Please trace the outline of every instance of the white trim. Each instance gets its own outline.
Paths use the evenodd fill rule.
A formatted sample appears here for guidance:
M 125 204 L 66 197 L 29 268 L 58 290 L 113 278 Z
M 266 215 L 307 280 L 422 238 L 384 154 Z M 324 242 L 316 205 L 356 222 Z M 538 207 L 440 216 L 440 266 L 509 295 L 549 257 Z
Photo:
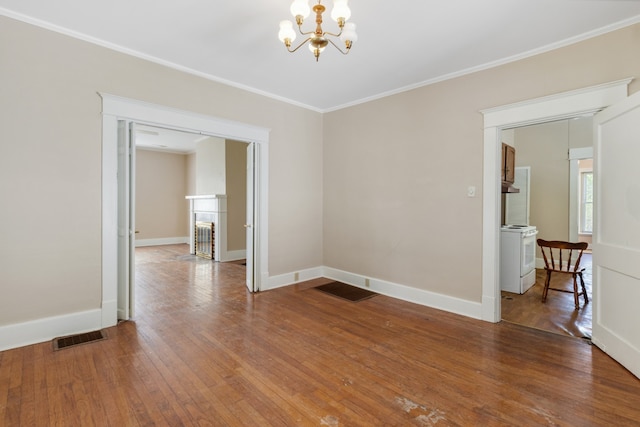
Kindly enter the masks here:
M 574 148 L 569 150 L 569 160 L 574 160 L 589 159 L 593 158 L 593 147 L 585 147 L 581 148 Z
M 312 268 L 270 277 L 268 287 L 266 289 L 270 290 L 295 284 L 296 283 L 302 282 L 323 277 L 324 271 L 324 267 L 316 267 Z M 298 277 L 296 281 L 296 273 Z
M 11 349 L 43 342 L 59 337 L 102 329 L 102 312 L 99 308 L 94 310 L 84 311 L 46 318 L 15 324 L 0 326 L 0 351 Z
M 628 85 L 633 79 L 630 78 L 609 83 L 508 105 L 482 110 L 484 117 L 483 219 L 482 304 L 482 320 L 498 323 L 501 319 L 501 308 L 500 287 L 498 278 L 499 264 L 500 188 L 499 164 L 501 143 L 500 134 L 503 129 L 512 128 L 555 120 L 575 117 L 596 112 L 618 101 L 627 97 Z
M 172 108 L 103 93 L 99 93 L 102 99 L 103 130 L 102 195 L 102 313 L 103 328 L 117 324 L 117 313 L 109 302 L 117 300 L 117 123 L 118 119 L 124 119 L 143 124 L 161 126 L 211 136 L 258 143 L 257 147 L 260 152 L 258 200 L 256 207 L 258 220 L 256 225 L 258 232 L 256 256 L 256 289 L 261 290 L 268 281 L 268 153 L 269 129 Z
M 582 148 L 575 148 L 569 150 L 569 206 L 569 240 L 574 242 L 578 241 L 579 231 L 579 223 L 578 219 L 579 213 L 579 200 L 580 198 L 578 193 L 579 187 L 579 160 L 593 158 L 593 147 L 586 147 Z
M 373 278 L 324 266 L 270 277 L 269 290 L 293 285 L 297 283 L 319 278 L 327 278 L 349 284 L 356 287 L 369 290 L 391 297 L 420 305 L 437 309 L 478 319 L 482 319 L 482 305 L 479 303 L 415 288 L 400 284 Z M 369 286 L 366 287 L 367 279 Z M 299 279 L 296 281 L 296 274 Z
M 628 78 L 608 83 L 547 96 L 525 101 L 492 108 L 485 109 L 480 111 L 484 116 L 484 128 L 501 127 L 502 129 L 525 126 L 584 115 L 592 114 L 613 103 L 617 100 L 627 97 L 628 85 L 634 78 Z
M 246 250 L 244 249 L 242 250 L 226 251 L 225 254 L 224 258 L 221 258 L 221 262 L 235 261 L 239 260 L 246 259 Z
M 135 246 L 137 247 L 158 246 L 162 245 L 183 244 L 188 244 L 190 239 L 187 235 L 183 237 L 162 238 L 146 239 L 135 239 Z
M 480 303 L 461 299 L 416 288 L 400 284 L 368 277 L 328 267 L 323 267 L 323 277 L 343 282 L 360 288 L 365 289 L 394 298 L 421 305 L 477 319 L 481 319 L 482 315 L 482 307 Z M 367 279 L 369 286 L 366 286 Z

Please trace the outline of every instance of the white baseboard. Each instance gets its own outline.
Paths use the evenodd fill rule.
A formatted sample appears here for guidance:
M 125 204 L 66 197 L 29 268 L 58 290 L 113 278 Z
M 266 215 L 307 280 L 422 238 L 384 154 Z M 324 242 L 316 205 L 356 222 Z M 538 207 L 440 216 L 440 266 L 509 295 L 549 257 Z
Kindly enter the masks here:
M 431 292 L 399 284 L 376 279 L 323 266 L 270 277 L 268 283 L 268 287 L 261 289 L 263 291 L 274 289 L 317 278 L 325 277 L 402 300 L 458 314 L 477 319 L 483 319 L 482 303 L 465 300 L 450 296 Z M 368 288 L 365 284 L 368 278 L 369 284 Z
M 263 286 L 262 291 L 274 289 L 317 278 L 323 277 L 323 267 L 316 267 L 310 269 L 302 270 L 295 272 L 288 273 L 276 276 L 269 277 L 267 287 Z M 295 279 L 297 274 L 297 280 Z
M 65 336 L 102 329 L 102 309 L 91 310 L 46 318 L 15 324 L 0 326 L 0 351 L 11 349 L 47 341 L 57 337 Z
M 246 259 L 246 250 L 236 250 L 234 251 L 227 251 L 220 253 L 221 257 L 220 262 L 236 261 L 239 260 Z
M 442 294 L 432 292 L 399 284 L 359 275 L 327 267 L 323 267 L 323 277 L 325 277 L 395 298 L 425 306 L 477 319 L 482 319 L 482 303 L 470 301 Z M 367 279 L 369 282 L 369 287 L 365 285 Z
M 176 244 L 189 244 L 189 236 L 183 237 L 160 238 L 152 239 L 140 239 L 135 241 L 135 246 L 137 247 L 154 246 Z

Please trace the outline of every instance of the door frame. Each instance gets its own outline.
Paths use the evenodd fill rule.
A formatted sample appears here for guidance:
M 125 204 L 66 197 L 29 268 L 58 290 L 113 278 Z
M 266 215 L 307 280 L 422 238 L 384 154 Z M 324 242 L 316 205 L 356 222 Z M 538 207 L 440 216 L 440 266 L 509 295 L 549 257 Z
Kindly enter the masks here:
M 117 322 L 117 263 L 118 251 L 117 246 L 118 226 L 117 137 L 118 119 L 149 125 L 247 142 L 255 142 L 260 164 L 257 164 L 255 218 L 256 246 L 254 264 L 256 281 L 254 289 L 259 290 L 267 285 L 269 276 L 268 271 L 268 158 L 269 129 L 201 114 L 104 93 L 98 93 L 102 99 L 102 308 L 102 327 L 114 326 Z
M 499 278 L 499 262 L 500 256 L 499 237 L 501 210 L 501 181 L 500 177 L 501 137 L 502 130 L 557 120 L 567 119 L 595 113 L 618 101 L 627 97 L 629 84 L 633 79 L 629 78 L 612 82 L 517 103 L 481 110 L 484 117 L 483 193 L 482 290 L 482 319 L 494 323 L 501 321 L 501 296 Z

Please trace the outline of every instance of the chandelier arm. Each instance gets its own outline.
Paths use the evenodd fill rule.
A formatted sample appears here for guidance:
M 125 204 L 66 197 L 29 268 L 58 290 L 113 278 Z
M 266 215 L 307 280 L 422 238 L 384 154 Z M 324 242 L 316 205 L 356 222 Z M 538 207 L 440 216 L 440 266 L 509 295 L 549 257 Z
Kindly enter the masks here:
M 301 26 L 299 26 L 298 29 L 299 29 L 299 33 L 304 36 L 315 34 L 315 31 L 313 31 L 303 32 Z
M 342 35 L 342 30 L 337 34 L 335 34 L 327 31 L 322 34 L 323 38 L 325 36 L 332 36 L 338 38 Z
M 301 47 L 307 43 L 307 42 L 311 40 L 311 37 L 309 37 L 302 42 L 296 47 L 294 49 L 290 49 L 290 47 L 287 47 L 287 50 L 291 53 L 295 52 Z
M 330 43 L 338 50 L 343 54 L 346 55 L 350 52 L 350 49 L 348 49 L 345 51 L 344 51 L 335 43 L 334 43 L 332 39 L 328 39 L 326 40 Z

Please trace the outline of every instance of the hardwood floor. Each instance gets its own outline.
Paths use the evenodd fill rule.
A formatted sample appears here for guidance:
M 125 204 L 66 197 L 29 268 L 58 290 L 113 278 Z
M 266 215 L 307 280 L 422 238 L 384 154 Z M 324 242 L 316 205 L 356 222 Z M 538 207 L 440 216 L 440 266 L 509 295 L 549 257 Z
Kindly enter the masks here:
M 320 280 L 251 295 L 245 290 L 243 265 L 213 262 L 187 255 L 186 244 L 138 249 L 136 319 L 107 329 L 109 339 L 53 352 L 51 342 L 0 352 L 0 426 L 461 426 L 597 426 L 636 426 L 640 424 L 640 381 L 590 343 L 508 323 L 490 324 L 379 295 L 354 304 L 311 288 L 329 280 Z
M 584 254 L 584 259 L 582 263 L 585 267 L 584 279 L 590 303 L 584 304 L 584 300 L 580 296 L 580 308 L 575 310 L 573 294 L 554 291 L 550 290 L 546 302 L 542 304 L 541 300 L 546 274 L 544 269 L 536 269 L 536 283 L 528 291 L 521 295 L 502 291 L 502 319 L 506 321 L 555 333 L 581 338 L 591 339 L 592 325 L 592 259 L 591 254 Z M 570 275 L 552 274 L 551 286 L 566 289 L 572 289 L 572 281 Z

